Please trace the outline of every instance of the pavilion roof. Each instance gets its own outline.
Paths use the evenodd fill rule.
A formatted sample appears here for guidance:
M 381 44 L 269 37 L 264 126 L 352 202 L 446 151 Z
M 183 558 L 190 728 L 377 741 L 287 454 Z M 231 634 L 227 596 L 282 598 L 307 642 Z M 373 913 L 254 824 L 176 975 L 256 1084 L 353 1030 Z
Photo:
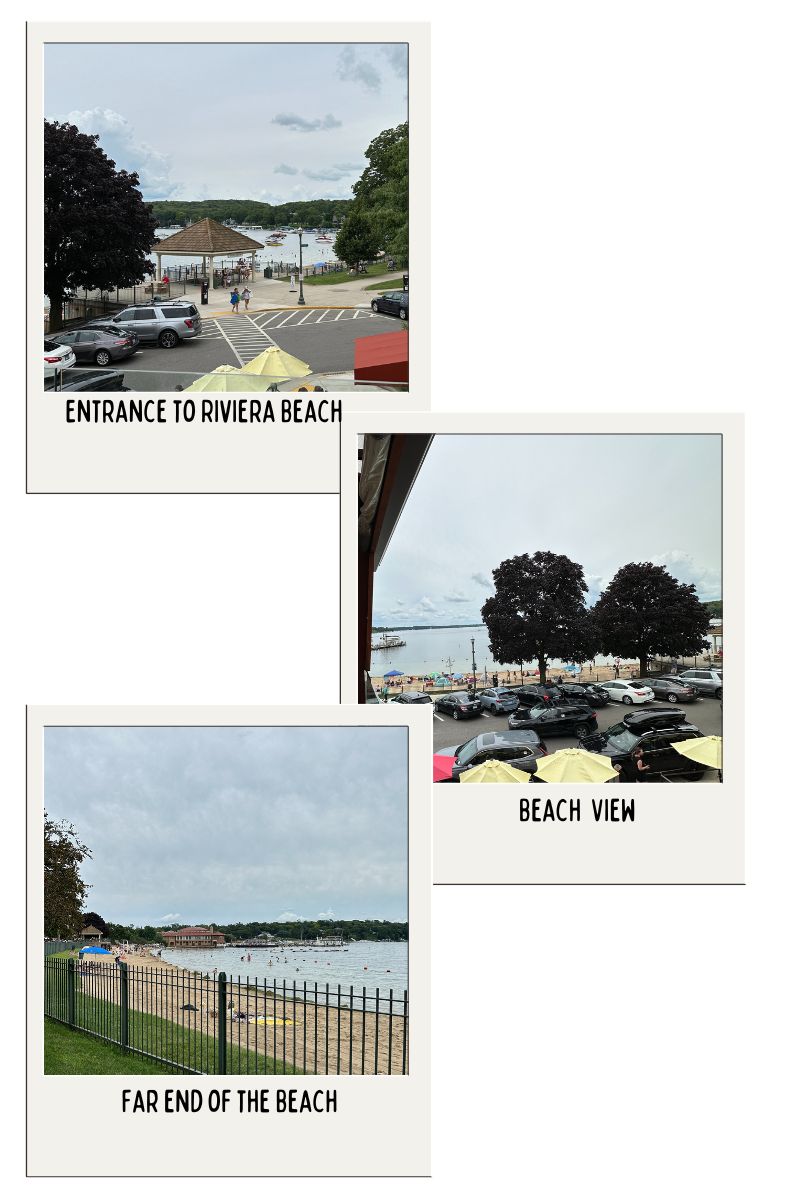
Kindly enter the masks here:
M 184 254 L 226 254 L 263 249 L 262 243 L 245 235 L 210 218 L 206 218 L 161 240 L 155 248 L 159 253 Z

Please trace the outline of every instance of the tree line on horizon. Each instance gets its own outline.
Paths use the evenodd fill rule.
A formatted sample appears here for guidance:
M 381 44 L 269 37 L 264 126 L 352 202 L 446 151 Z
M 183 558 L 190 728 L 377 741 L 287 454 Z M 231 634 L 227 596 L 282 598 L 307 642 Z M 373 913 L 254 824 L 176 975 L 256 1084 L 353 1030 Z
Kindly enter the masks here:
M 228 940 L 233 941 L 253 939 L 264 933 L 290 940 L 311 940 L 319 936 L 329 936 L 340 931 L 345 940 L 390 941 L 406 941 L 408 937 L 408 923 L 388 921 L 377 919 L 355 920 L 318 920 L 303 921 L 263 922 L 255 921 L 227 924 L 209 921 L 200 923 L 210 926 L 224 934 Z M 99 925 L 96 919 L 90 922 L 103 930 L 105 935 L 117 942 L 127 941 L 137 943 L 165 943 L 163 933 L 183 927 L 181 923 L 156 926 L 130 926 L 110 922 Z
M 183 225 L 210 218 L 221 223 L 231 220 L 238 224 L 256 225 L 266 229 L 292 224 L 312 228 L 333 228 L 343 222 L 354 201 L 349 199 L 321 199 L 288 202 L 279 204 L 244 199 L 174 200 L 151 201 L 150 206 L 160 226 L 176 223 Z
M 480 612 L 488 631 L 490 649 L 497 663 L 536 664 L 543 684 L 550 659 L 584 662 L 600 653 L 639 660 L 639 673 L 644 678 L 651 657 L 682 657 L 703 652 L 711 612 L 699 599 L 694 584 L 682 584 L 663 567 L 649 562 L 627 564 L 620 568 L 592 607 L 587 606 L 585 596 L 588 590 L 582 566 L 565 556 L 545 550 L 506 559 L 492 571 L 496 593 L 485 602 Z

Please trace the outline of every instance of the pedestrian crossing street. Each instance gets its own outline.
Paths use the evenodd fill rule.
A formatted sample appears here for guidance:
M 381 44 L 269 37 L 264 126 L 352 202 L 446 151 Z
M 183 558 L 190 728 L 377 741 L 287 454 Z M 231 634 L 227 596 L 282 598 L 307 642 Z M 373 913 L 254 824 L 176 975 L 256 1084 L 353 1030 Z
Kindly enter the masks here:
M 255 323 L 249 315 L 240 314 L 215 319 L 215 325 L 242 365 L 251 360 L 270 346 L 276 345 L 272 338 Z

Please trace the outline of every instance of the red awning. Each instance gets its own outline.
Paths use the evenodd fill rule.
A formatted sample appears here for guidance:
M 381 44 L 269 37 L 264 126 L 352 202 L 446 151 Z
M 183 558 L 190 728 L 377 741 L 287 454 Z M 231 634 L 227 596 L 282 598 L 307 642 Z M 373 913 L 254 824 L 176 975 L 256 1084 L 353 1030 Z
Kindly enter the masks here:
M 409 378 L 408 355 L 408 331 L 404 330 L 400 332 L 363 337 L 355 340 L 354 378 L 357 383 L 364 382 L 408 384 Z

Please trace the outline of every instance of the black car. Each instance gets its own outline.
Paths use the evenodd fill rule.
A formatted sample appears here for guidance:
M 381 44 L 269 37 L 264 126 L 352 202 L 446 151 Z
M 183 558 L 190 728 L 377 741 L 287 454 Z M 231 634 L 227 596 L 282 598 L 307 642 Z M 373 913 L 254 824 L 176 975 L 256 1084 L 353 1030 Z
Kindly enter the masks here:
M 560 686 L 553 684 L 525 684 L 514 690 L 521 707 L 536 707 L 542 703 L 558 703 L 562 696 Z
M 134 354 L 139 343 L 138 335 L 127 330 L 109 325 L 95 325 L 90 327 L 64 331 L 52 335 L 53 340 L 62 345 L 69 346 L 75 354 L 77 363 L 93 363 L 104 368 L 113 362 L 122 360 Z
M 432 703 L 432 697 L 427 693 L 413 690 L 409 690 L 401 693 L 390 698 L 390 702 L 394 703 L 409 704 L 428 704 Z
M 609 703 L 609 696 L 603 688 L 591 683 L 584 683 L 580 684 L 563 682 L 557 685 L 561 696 L 569 701 L 586 703 L 594 707 L 601 707 Z
M 510 730 L 496 733 L 482 733 L 461 745 L 438 750 L 436 754 L 455 758 L 450 782 L 458 782 L 462 773 L 489 760 L 500 760 L 513 767 L 531 774 L 535 772 L 538 758 L 546 756 L 548 752 L 545 744 L 534 730 Z
M 124 386 L 124 375 L 121 371 L 94 369 L 71 369 L 61 386 L 55 386 L 55 380 L 46 380 L 44 390 L 49 391 L 77 392 L 92 391 L 110 392 L 115 391 L 130 391 L 131 389 Z
M 391 291 L 382 294 L 371 301 L 372 312 L 383 312 L 397 316 L 402 320 L 407 320 L 409 311 L 408 304 L 409 296 L 407 291 Z
M 477 699 L 471 698 L 467 692 L 456 692 L 438 696 L 434 703 L 434 711 L 450 715 L 455 720 L 481 716 L 482 710 L 481 704 Z
M 605 732 L 593 734 L 578 741 L 582 748 L 605 755 L 620 769 L 620 779 L 629 782 L 680 780 L 696 781 L 702 778 L 705 768 L 680 754 L 671 743 L 699 738 L 704 736 L 697 727 L 687 721 L 685 713 L 676 708 L 645 709 L 629 714 L 622 721 L 609 727 Z M 642 749 L 645 764 L 651 769 L 645 772 L 638 771 L 633 755 L 636 749 Z
M 595 712 L 588 705 L 573 703 L 544 703 L 532 708 L 520 708 L 508 717 L 508 729 L 532 729 L 542 734 L 553 735 L 574 735 L 580 738 L 588 736 L 598 728 Z

